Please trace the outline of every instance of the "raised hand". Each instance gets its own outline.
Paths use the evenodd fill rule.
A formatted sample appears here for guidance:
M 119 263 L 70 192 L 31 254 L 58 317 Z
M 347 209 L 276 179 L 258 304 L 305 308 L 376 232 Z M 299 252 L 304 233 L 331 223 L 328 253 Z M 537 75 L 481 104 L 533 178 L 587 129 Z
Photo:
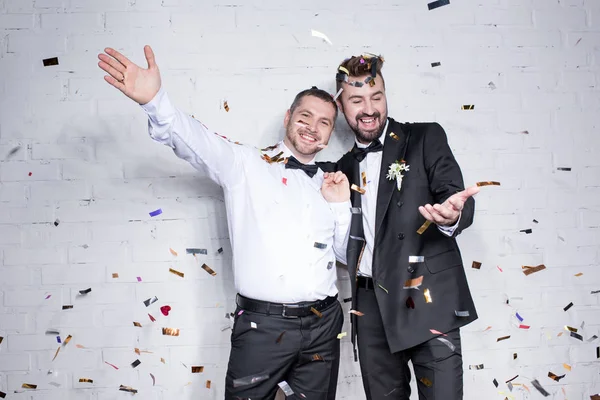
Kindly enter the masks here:
M 433 206 L 429 204 L 419 207 L 420 213 L 429 221 L 441 226 L 451 226 L 455 224 L 458 219 L 467 199 L 479 192 L 479 186 L 473 186 L 451 196 L 442 204 L 434 204 Z
M 154 54 L 150 46 L 146 45 L 144 48 L 145 57 L 148 65 L 147 69 L 142 68 L 132 62 L 119 52 L 111 48 L 106 48 L 104 53 L 97 55 L 101 61 L 97 65 L 110 75 L 104 77 L 105 81 L 118 89 L 127 96 L 140 104 L 146 104 L 154 97 L 159 90 L 161 85 L 161 79 L 159 70 L 155 60 Z
M 345 174 L 340 171 L 333 173 L 324 173 L 324 180 L 321 188 L 321 192 L 324 198 L 329 202 L 344 202 L 350 199 L 350 187 L 349 182 Z

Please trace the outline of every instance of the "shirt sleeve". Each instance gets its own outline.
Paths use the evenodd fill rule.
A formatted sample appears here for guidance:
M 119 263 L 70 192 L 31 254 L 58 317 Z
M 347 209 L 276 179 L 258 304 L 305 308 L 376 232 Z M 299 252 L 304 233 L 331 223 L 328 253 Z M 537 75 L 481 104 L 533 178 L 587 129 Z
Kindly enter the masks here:
M 174 107 L 162 86 L 155 97 L 148 103 L 141 106 L 148 115 L 148 129 L 150 137 L 156 141 L 172 148 L 177 156 L 187 161 L 196 169 L 206 172 L 211 179 L 222 186 L 232 186 L 243 178 L 242 172 L 243 146 L 232 143 L 227 139 L 211 131 L 199 121 Z
M 349 237 L 351 217 L 351 204 L 350 200 L 344 201 L 346 202 L 329 203 L 330 207 L 334 214 L 335 221 L 334 240 L 333 248 L 336 259 L 346 265 L 346 251 Z
M 459 224 L 462 215 L 462 211 L 459 215 L 459 217 L 456 222 L 453 226 L 445 226 L 437 225 L 438 229 L 444 234 L 449 237 L 452 237 L 457 228 L 458 228 Z

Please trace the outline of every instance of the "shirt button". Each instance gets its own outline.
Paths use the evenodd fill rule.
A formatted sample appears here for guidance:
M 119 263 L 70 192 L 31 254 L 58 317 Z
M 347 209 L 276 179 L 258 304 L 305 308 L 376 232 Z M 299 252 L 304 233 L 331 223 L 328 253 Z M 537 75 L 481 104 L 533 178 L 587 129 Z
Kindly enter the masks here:
M 403 206 L 403 202 L 402 201 L 398 201 L 397 204 L 398 207 L 402 207 Z
M 402 232 L 398 234 L 397 237 L 399 240 L 403 240 L 405 237 L 404 232 L 403 234 Z
M 415 271 L 415 270 L 410 264 L 407 268 L 408 272 L 410 273 L 414 273 Z

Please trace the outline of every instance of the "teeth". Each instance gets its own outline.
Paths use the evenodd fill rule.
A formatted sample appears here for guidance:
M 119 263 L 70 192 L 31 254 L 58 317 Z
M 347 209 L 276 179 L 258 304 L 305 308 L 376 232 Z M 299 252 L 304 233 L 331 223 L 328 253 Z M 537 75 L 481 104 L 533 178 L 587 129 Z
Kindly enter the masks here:
M 300 134 L 300 136 L 306 139 L 316 142 L 317 140 L 314 138 L 310 136 L 304 134 Z

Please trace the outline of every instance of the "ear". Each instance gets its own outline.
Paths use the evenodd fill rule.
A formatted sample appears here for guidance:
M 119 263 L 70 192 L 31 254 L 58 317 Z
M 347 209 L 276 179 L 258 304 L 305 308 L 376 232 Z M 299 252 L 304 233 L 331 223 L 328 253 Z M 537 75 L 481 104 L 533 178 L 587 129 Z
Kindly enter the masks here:
M 340 99 L 341 95 L 336 100 L 336 103 L 339 110 L 343 115 L 344 113 L 344 109 L 342 103 Z
M 286 112 L 284 119 L 284 128 L 288 126 L 291 116 L 291 115 L 289 108 Z

